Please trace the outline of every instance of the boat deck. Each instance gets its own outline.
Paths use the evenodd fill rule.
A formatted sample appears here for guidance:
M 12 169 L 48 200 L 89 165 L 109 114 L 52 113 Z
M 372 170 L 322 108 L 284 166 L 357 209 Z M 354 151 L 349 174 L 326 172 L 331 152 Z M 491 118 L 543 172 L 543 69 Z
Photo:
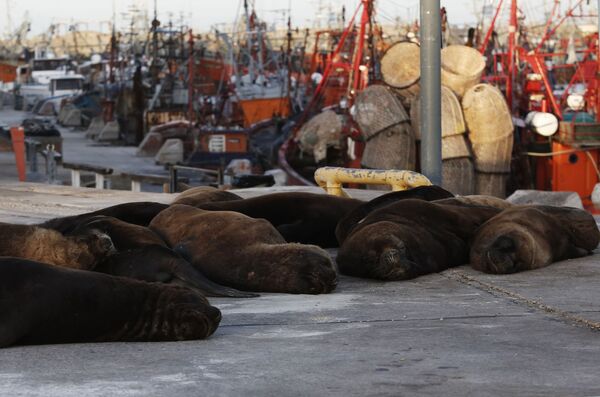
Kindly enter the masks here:
M 405 282 L 384 283 L 341 277 L 337 291 L 329 295 L 311 296 L 265 294 L 255 299 L 211 299 L 212 304 L 222 309 L 223 321 L 216 333 L 206 341 L 170 343 L 114 343 L 16 347 L 0 350 L 0 395 L 57 396 L 128 395 L 227 396 L 325 396 L 422 395 L 468 396 L 504 395 L 509 396 L 600 395 L 600 263 L 598 254 L 586 258 L 562 262 L 541 270 L 506 276 L 485 275 L 463 267 Z M 171 201 L 171 195 L 83 189 L 33 184 L 1 184 L 0 221 L 33 223 L 56 216 L 76 214 L 127 201 Z M 254 189 L 242 192 L 245 196 L 270 192 L 274 189 Z

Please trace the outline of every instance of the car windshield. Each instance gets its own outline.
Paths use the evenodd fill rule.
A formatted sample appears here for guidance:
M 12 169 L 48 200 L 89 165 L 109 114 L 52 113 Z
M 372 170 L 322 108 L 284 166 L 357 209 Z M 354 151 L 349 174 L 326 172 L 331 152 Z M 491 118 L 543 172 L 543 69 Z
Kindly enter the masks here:
M 59 70 L 61 67 L 66 66 L 67 61 L 64 59 L 47 59 L 43 60 L 33 60 L 33 71 L 50 71 Z
M 58 90 L 76 90 L 81 89 L 82 84 L 80 79 L 58 79 L 60 80 L 55 80 L 55 89 Z

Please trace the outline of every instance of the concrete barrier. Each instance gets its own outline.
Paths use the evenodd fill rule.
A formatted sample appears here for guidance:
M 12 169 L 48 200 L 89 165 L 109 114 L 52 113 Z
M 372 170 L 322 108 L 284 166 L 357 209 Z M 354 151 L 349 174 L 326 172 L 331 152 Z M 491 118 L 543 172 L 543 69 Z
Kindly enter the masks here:
M 81 110 L 77 108 L 71 108 L 65 116 L 62 123 L 63 126 L 72 127 L 80 127 L 82 124 Z
M 184 150 L 183 141 L 179 139 L 167 139 L 158 152 L 155 157 L 155 161 L 160 164 L 177 164 L 183 162 Z
M 523 205 L 544 205 L 564 207 L 570 207 L 584 209 L 582 201 L 579 195 L 574 192 L 553 192 L 533 190 L 516 190 L 511 196 L 507 198 L 507 201 L 514 204 Z
M 119 139 L 119 125 L 117 121 L 112 121 L 105 124 L 101 131 L 96 138 L 97 141 L 110 141 Z
M 105 125 L 105 124 L 102 117 L 96 117 L 91 120 L 91 121 L 86 132 L 86 138 L 93 139 L 95 139 L 102 131 Z

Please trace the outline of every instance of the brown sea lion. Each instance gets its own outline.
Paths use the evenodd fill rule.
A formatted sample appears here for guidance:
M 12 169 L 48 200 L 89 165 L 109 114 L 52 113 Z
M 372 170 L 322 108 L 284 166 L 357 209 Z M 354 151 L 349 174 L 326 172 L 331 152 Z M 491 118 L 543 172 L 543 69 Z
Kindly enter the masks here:
M 150 224 L 150 228 L 157 233 L 176 251 L 189 261 L 212 281 L 238 289 L 248 291 L 318 294 L 331 292 L 336 287 L 337 277 L 331 259 L 327 253 L 319 247 L 288 243 L 269 222 L 263 219 L 254 219 L 240 213 L 225 211 L 207 211 L 184 205 L 177 204 L 161 212 Z
M 441 271 L 451 267 L 467 263 L 469 258 L 469 241 L 479 226 L 492 217 L 498 214 L 500 210 L 485 206 L 445 205 L 422 200 L 408 199 L 384 207 L 372 212 L 356 227 L 343 243 L 338 254 L 337 261 L 340 272 L 346 275 L 384 280 L 402 280 L 411 279 L 422 275 Z
M 216 330 L 221 318 L 220 310 L 210 305 L 202 295 L 184 288 L 155 283 L 148 283 L 91 272 L 59 268 L 36 262 L 14 258 L 1 257 L 0 262 L 0 347 L 15 345 L 121 341 L 168 341 L 202 339 L 208 337 Z
M 515 206 L 490 219 L 477 231 L 470 251 L 471 267 L 487 273 L 502 274 L 513 273 L 545 267 L 557 261 L 585 256 L 598 247 L 600 240 L 600 233 L 592 215 L 585 211 L 573 208 L 541 206 Z
M 199 187 L 195 187 L 180 193 L 172 203 L 173 204 L 181 204 L 193 206 L 197 206 L 203 204 L 213 202 L 221 202 L 239 200 L 243 198 L 231 192 L 217 189 L 212 187 L 204 186 Z
M 169 248 L 164 241 L 147 227 L 130 224 L 111 217 L 97 216 L 81 224 L 72 232 L 77 235 L 80 229 L 92 229 L 101 231 L 110 237 L 114 244 L 117 252 L 105 258 L 94 270 L 103 273 L 150 282 L 159 282 L 183 286 L 189 288 L 194 289 L 206 296 L 249 298 L 259 296 L 255 294 L 240 291 L 214 283 L 208 279 L 177 253 Z
M 338 245 L 335 235 L 335 229 L 340 219 L 365 202 L 355 199 L 338 197 L 329 195 L 299 192 L 287 192 L 270 194 L 242 200 L 222 202 L 207 203 L 195 206 L 201 209 L 213 211 L 232 211 L 241 213 L 253 218 L 268 220 L 281 234 L 287 242 L 317 245 L 324 248 L 337 247 Z
M 21 258 L 51 264 L 56 266 L 87 270 L 91 270 L 108 256 L 114 253 L 115 249 L 109 236 L 93 228 L 82 228 L 77 235 L 65 236 L 56 231 L 35 226 L 0 223 L 0 256 L 7 256 Z
M 355 208 L 340 219 L 336 228 L 335 233 L 339 244 L 342 244 L 354 227 L 370 213 L 378 209 L 397 202 L 401 200 L 412 199 L 418 199 L 428 201 L 433 201 L 453 197 L 454 195 L 441 187 L 435 186 L 424 186 L 402 191 L 391 192 L 378 197 Z
M 154 202 L 131 202 L 117 205 L 91 212 L 78 215 L 51 219 L 38 225 L 43 228 L 52 229 L 64 234 L 71 232 L 81 223 L 86 221 L 96 216 L 109 216 L 123 221 L 129 223 L 142 226 L 147 226 L 150 222 L 159 212 L 168 207 L 168 205 Z

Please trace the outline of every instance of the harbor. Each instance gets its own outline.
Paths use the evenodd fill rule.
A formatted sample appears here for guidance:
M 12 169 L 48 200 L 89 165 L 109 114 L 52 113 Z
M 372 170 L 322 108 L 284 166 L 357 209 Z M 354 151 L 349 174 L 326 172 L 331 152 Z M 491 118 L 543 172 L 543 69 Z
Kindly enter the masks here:
M 235 0 L 204 10 L 194 2 L 120 1 L 100 6 L 95 19 L 72 3 L 73 18 L 41 18 L 30 4 L 5 1 L 7 24 L 0 33 L 0 395 L 13 396 L 441 396 L 600 396 L 600 166 L 599 3 L 578 1 L 483 0 L 468 6 L 430 0 L 401 3 L 395 0 L 295 1 L 275 6 L 266 0 Z

